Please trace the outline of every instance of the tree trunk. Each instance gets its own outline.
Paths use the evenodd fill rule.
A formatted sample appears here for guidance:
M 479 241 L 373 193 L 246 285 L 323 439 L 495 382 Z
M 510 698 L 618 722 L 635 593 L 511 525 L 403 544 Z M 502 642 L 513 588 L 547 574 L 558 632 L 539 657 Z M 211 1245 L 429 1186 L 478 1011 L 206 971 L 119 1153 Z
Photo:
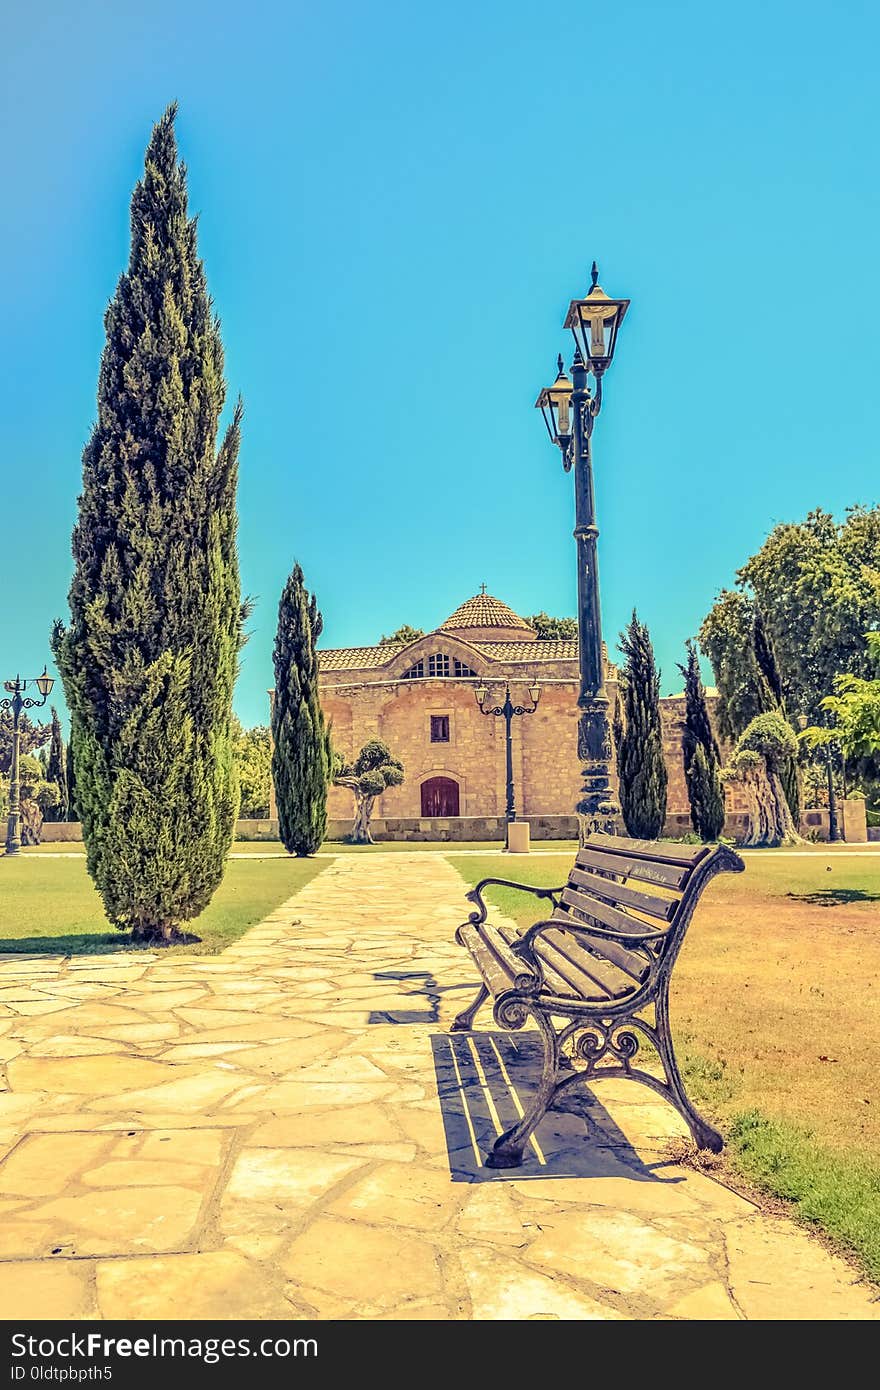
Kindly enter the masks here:
M 742 771 L 737 779 L 744 792 L 748 802 L 748 828 L 741 843 L 745 847 L 772 847 L 803 842 L 794 825 L 778 772 L 763 765 Z
M 132 941 L 142 945 L 169 946 L 174 944 L 198 942 L 200 938 L 191 933 L 183 932 L 178 925 L 169 923 L 154 923 L 142 922 L 135 925 L 132 929 Z
M 21 828 L 20 833 L 22 846 L 34 846 L 40 844 L 44 817 L 40 807 L 37 802 L 26 797 L 20 803 Z
M 351 842 L 355 844 L 375 844 L 370 829 L 370 819 L 375 800 L 375 796 L 368 796 L 355 792 L 356 811 L 351 834 Z

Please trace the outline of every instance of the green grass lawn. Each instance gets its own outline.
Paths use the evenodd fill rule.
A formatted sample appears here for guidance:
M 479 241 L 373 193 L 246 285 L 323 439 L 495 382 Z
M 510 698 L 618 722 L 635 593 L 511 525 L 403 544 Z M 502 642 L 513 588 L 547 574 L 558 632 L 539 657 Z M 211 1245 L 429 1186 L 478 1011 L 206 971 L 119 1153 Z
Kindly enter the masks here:
M 825 1232 L 854 1254 L 871 1277 L 880 1280 L 880 1099 L 875 1085 L 880 1043 L 880 856 L 845 855 L 835 846 L 824 846 L 799 859 L 766 850 L 747 855 L 744 875 L 721 875 L 708 886 L 695 915 L 672 978 L 671 1013 L 678 1055 L 692 1098 L 726 1133 L 725 1163 L 730 1173 L 790 1202 L 795 1216 Z M 512 878 L 537 886 L 553 886 L 566 880 L 570 856 L 517 860 L 501 855 L 459 858 L 448 856 L 469 886 L 485 876 Z M 492 888 L 486 896 L 523 927 L 542 915 L 534 899 L 510 889 Z
M 70 954 L 131 949 L 130 936 L 109 926 L 103 913 L 101 901 L 86 871 L 84 858 L 39 858 L 30 850 L 15 859 L 0 859 L 0 953 L 49 951 Z M 203 939 L 197 944 L 168 948 L 176 952 L 203 954 L 221 951 L 312 879 L 330 861 L 326 860 L 284 859 L 264 861 L 230 860 L 223 881 L 205 912 L 186 927 Z

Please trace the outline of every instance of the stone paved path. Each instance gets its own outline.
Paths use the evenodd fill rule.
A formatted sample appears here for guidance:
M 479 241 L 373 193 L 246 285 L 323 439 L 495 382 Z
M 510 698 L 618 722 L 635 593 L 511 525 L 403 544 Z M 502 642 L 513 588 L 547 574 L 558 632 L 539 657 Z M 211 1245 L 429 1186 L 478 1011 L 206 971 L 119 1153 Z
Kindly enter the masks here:
M 474 1036 L 448 1034 L 448 1023 L 473 988 L 471 963 L 451 937 L 463 913 L 462 882 L 443 857 L 417 854 L 337 858 L 300 893 L 218 958 L 123 955 L 4 959 L 0 967 L 0 1240 L 0 1305 L 3 1317 L 118 1318 L 712 1318 L 863 1319 L 880 1313 L 849 1268 L 788 1222 L 768 1218 L 709 1177 L 672 1166 L 663 1154 L 663 1137 L 683 1131 L 673 1111 L 633 1084 L 605 1083 L 587 1105 L 545 1118 L 525 1167 L 513 1176 L 483 1168 L 479 1151 L 511 1121 L 534 1073 L 533 1039 L 500 1033 L 485 1012 Z

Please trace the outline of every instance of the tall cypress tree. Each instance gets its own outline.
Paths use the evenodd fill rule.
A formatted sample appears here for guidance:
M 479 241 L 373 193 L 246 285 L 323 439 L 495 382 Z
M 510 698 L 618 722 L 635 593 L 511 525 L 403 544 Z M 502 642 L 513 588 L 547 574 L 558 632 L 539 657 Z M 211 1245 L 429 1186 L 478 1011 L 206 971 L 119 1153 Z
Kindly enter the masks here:
M 281 596 L 274 653 L 275 689 L 272 716 L 273 747 L 272 772 L 278 810 L 280 837 L 288 852 L 301 856 L 313 854 L 322 844 L 327 829 L 327 796 L 331 765 L 329 738 L 318 696 L 318 663 L 315 647 L 324 625 L 314 597 L 305 589 L 302 568 L 296 563 Z
M 659 702 L 660 682 L 648 629 L 638 619 L 634 609 L 630 624 L 620 636 L 619 647 L 625 658 L 619 677 L 623 700 L 623 727 L 618 736 L 617 755 L 621 808 L 628 833 L 635 838 L 656 839 L 662 831 L 666 813 L 667 774 L 664 757 Z
M 695 830 L 705 842 L 717 840 L 723 829 L 725 817 L 725 803 L 720 774 L 721 756 L 709 719 L 705 691 L 701 676 L 696 646 L 690 639 L 686 644 L 687 663 L 678 667 L 685 679 L 686 713 L 682 741 L 684 768 L 692 822 Z
M 236 489 L 241 410 L 239 405 L 218 450 L 217 433 L 225 396 L 221 337 L 197 251 L 196 221 L 188 216 L 185 166 L 178 161 L 172 105 L 153 130 L 142 176 L 131 199 L 131 259 L 105 315 L 106 339 L 99 376 L 97 422 L 83 455 L 83 487 L 73 539 L 74 567 L 68 628 L 56 625 L 54 647 L 71 714 L 77 798 L 90 870 L 111 922 L 142 940 L 166 941 L 180 936 L 179 925 L 202 912 L 221 880 L 239 803 L 230 736 L 233 691 L 243 619 L 236 547 Z
M 46 819 L 57 821 L 67 821 L 68 815 L 67 759 L 59 717 L 54 705 L 51 709 L 51 738 L 46 773 L 46 780 L 57 785 L 59 792 L 58 802 Z

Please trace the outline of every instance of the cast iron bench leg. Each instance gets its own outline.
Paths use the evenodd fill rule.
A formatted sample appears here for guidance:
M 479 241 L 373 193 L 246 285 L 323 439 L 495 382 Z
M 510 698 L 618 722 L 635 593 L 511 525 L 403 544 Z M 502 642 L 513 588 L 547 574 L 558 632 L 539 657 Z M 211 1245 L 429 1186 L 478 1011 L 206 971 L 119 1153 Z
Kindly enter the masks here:
M 669 1022 L 668 997 L 668 981 L 663 980 L 659 987 L 655 1003 L 656 1033 L 656 1043 L 666 1077 L 670 1100 L 685 1120 L 698 1147 L 719 1154 L 723 1147 L 723 1138 L 703 1117 L 695 1108 L 687 1095 L 674 1053 Z
M 523 1161 L 523 1152 L 531 1134 L 540 1122 L 553 1099 L 557 1086 L 559 1067 L 559 1052 L 558 1039 L 550 1021 L 543 1013 L 536 1010 L 528 1010 L 534 1018 L 542 1034 L 544 1047 L 542 1075 L 531 1106 L 518 1123 L 499 1137 L 485 1160 L 487 1168 L 506 1168 L 520 1166 Z
M 452 1024 L 450 1030 L 452 1032 L 472 1030 L 474 1018 L 482 1004 L 488 999 L 489 993 L 485 985 L 482 983 L 474 1001 L 468 1008 L 457 1015 Z

